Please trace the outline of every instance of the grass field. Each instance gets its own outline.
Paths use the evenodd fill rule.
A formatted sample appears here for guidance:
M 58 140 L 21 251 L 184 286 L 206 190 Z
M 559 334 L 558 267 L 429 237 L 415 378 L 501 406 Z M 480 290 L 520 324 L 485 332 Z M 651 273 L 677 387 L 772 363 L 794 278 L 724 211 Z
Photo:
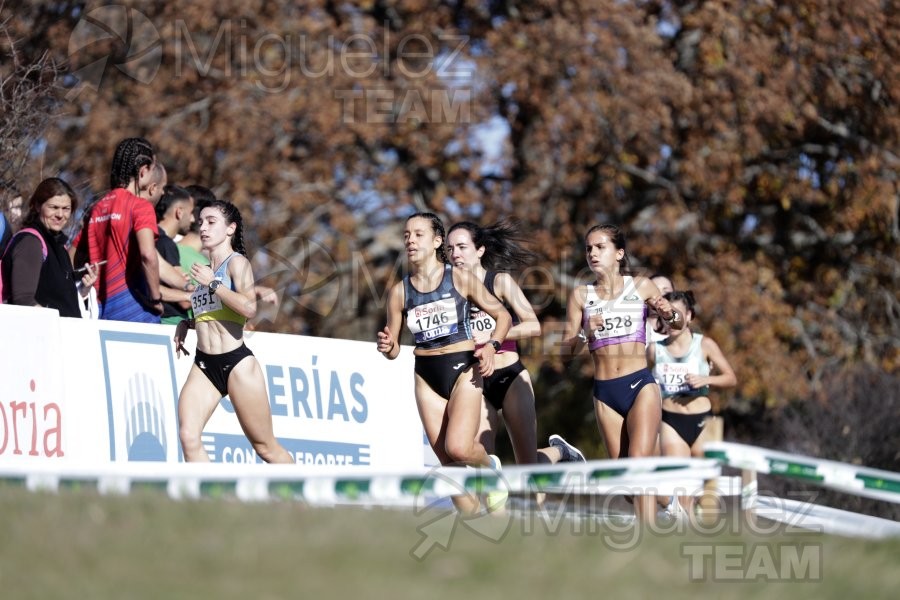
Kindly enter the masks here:
M 297 503 L 244 504 L 233 500 L 171 501 L 164 494 L 145 491 L 125 497 L 107 497 L 84 491 L 63 491 L 59 495 L 29 492 L 20 488 L 0 487 L 0 593 L 4 599 L 103 598 L 395 598 L 402 599 L 483 598 L 666 598 L 792 598 L 841 599 L 896 598 L 900 587 L 900 539 L 878 542 L 827 537 L 818 534 L 753 536 L 727 533 L 709 537 L 695 533 L 646 535 L 633 545 L 633 530 L 587 529 L 571 521 L 557 520 L 549 524 L 495 516 L 496 527 L 478 528 L 449 515 L 430 525 L 436 514 L 415 514 L 410 510 L 305 507 Z M 786 569 L 779 565 L 778 555 L 803 547 L 805 564 Z M 426 555 L 422 531 L 434 534 L 450 548 L 433 547 Z M 762 576 L 756 581 L 743 580 L 749 574 Z

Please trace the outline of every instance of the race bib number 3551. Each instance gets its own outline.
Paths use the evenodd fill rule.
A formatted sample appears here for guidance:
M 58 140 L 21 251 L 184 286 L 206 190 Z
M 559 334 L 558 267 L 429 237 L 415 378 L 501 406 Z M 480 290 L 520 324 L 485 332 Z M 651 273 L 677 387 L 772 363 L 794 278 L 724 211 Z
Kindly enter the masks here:
M 222 309 L 223 306 L 220 298 L 211 292 L 207 286 L 198 286 L 191 297 L 191 303 L 193 312 L 195 317 L 202 314 Z

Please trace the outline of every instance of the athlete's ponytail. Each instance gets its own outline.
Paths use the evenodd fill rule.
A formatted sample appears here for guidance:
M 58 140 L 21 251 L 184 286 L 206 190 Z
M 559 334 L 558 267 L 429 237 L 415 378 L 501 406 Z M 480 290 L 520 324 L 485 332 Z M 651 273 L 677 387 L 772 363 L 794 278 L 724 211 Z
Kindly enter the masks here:
M 518 222 L 510 220 L 501 220 L 491 225 L 482 227 L 467 221 L 454 224 L 447 234 L 459 229 L 464 229 L 469 232 L 476 249 L 483 247 L 485 251 L 480 261 L 483 267 L 490 270 L 513 271 L 535 264 L 536 255 L 522 246 L 527 241 L 522 234 Z

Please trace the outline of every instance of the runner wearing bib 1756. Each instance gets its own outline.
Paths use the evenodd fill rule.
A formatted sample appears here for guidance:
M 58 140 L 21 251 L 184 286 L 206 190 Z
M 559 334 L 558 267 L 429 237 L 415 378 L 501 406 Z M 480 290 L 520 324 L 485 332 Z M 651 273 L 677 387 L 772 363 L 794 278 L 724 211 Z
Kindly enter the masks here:
M 674 291 L 666 294 L 665 298 L 684 315 L 685 325 L 683 329 L 671 332 L 666 339 L 651 343 L 646 347 L 647 359 L 662 394 L 662 423 L 660 429 L 660 445 L 663 456 L 703 457 L 703 445 L 708 441 L 715 439 L 715 434 L 708 425 L 712 416 L 712 407 L 709 395 L 710 386 L 721 388 L 734 387 L 737 382 L 734 371 L 716 342 L 710 337 L 691 332 L 690 326 L 695 314 L 695 303 L 693 294 L 689 291 Z M 685 496 L 678 499 L 688 515 L 692 515 L 692 498 Z
M 183 345 L 189 326 L 196 326 L 197 346 L 195 361 L 179 396 L 180 438 L 186 461 L 210 462 L 201 440 L 202 431 L 223 396 L 228 395 L 242 429 L 259 457 L 269 463 L 294 463 L 294 458 L 276 441 L 265 382 L 259 363 L 243 341 L 244 324 L 256 314 L 256 297 L 251 266 L 244 254 L 241 216 L 234 204 L 217 199 L 201 211 L 199 231 L 203 249 L 208 252 L 212 266 L 196 263 L 191 266 L 190 275 L 198 284 L 191 297 L 194 319 L 181 321 L 177 326 L 174 338 L 177 354 L 188 354 Z
M 712 415 L 712 407 L 709 396 L 710 386 L 721 388 L 735 387 L 737 381 L 734 371 L 716 342 L 711 338 L 691 331 L 690 326 L 695 313 L 695 302 L 692 292 L 673 291 L 664 296 L 673 306 L 684 314 L 685 327 L 679 331 L 672 332 L 666 339 L 649 344 L 647 348 L 647 358 L 662 393 L 662 424 L 660 432 L 662 454 L 666 456 L 703 457 L 702 445 L 708 440 L 704 434 L 706 419 Z
M 598 424 L 610 458 L 650 456 L 654 454 L 661 417 L 659 389 L 648 368 L 645 352 L 646 320 L 649 309 L 653 309 L 676 331 L 684 326 L 683 316 L 662 296 L 654 283 L 647 278 L 629 276 L 624 234 L 615 225 L 600 225 L 590 229 L 585 238 L 585 248 L 588 265 L 596 279 L 592 284 L 576 286 L 568 299 L 567 320 L 562 346 L 564 360 L 573 357 L 583 346 L 582 329 L 589 345 L 594 367 L 593 401 Z M 655 518 L 655 498 L 644 495 L 636 505 L 639 516 L 647 521 Z
M 404 239 L 410 273 L 389 291 L 386 326 L 377 335 L 377 350 L 392 360 L 400 353 L 399 336 L 404 320 L 415 341 L 415 396 L 420 417 L 431 446 L 442 464 L 461 463 L 476 466 L 490 466 L 490 461 L 484 447 L 476 438 L 481 411 L 483 380 L 494 372 L 494 357 L 511 326 L 511 317 L 501 304 L 471 272 L 448 265 L 446 257 L 444 228 L 439 218 L 431 213 L 416 213 L 406 220 Z M 468 321 L 470 301 L 481 307 L 496 320 L 496 328 L 488 343 L 476 350 Z

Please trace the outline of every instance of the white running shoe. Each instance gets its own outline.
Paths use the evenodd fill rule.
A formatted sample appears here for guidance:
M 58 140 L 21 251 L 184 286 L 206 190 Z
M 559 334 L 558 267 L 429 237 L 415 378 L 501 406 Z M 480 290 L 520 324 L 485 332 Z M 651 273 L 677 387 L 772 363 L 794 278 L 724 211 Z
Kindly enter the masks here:
M 486 499 L 487 509 L 490 514 L 498 511 L 502 511 L 506 506 L 509 494 L 508 490 L 500 489 L 488 493 Z M 489 453 L 490 468 L 499 473 L 502 468 L 501 460 L 495 455 Z
M 556 434 L 554 434 L 549 437 L 548 441 L 550 446 L 556 448 L 560 451 L 562 457 L 561 461 L 566 462 L 586 462 L 584 455 L 577 448 L 570 444 L 560 436 Z
M 675 522 L 690 524 L 690 518 L 688 513 L 678 500 L 678 497 L 673 495 L 670 502 L 666 508 L 661 511 L 663 517 Z

